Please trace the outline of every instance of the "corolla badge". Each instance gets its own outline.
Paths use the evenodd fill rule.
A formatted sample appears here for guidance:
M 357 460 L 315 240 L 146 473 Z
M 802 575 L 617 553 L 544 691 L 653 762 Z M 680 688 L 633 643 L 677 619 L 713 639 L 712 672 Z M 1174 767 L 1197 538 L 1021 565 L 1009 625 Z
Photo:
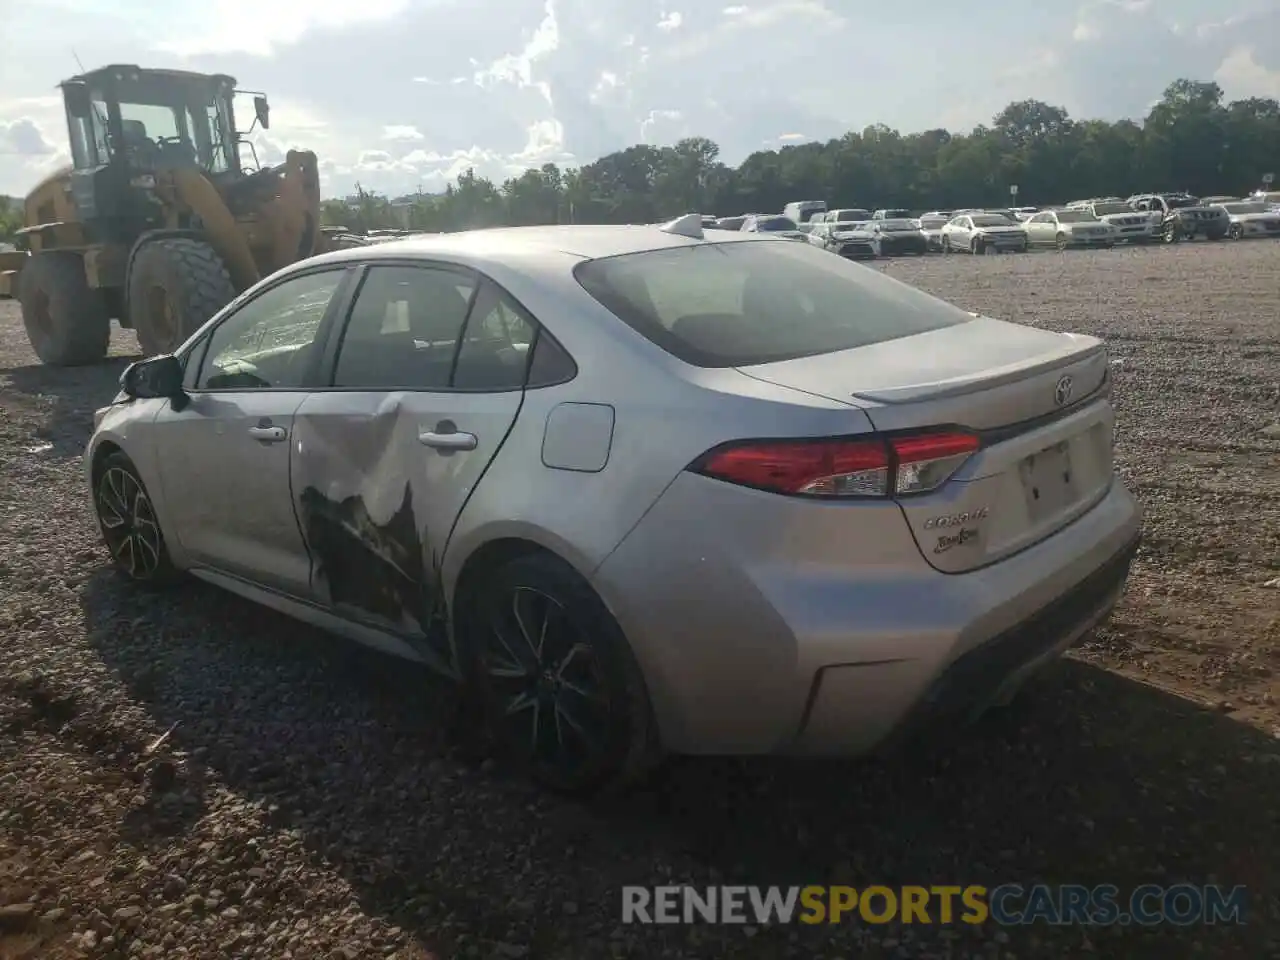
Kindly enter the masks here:
M 924 530 L 942 529 L 959 526 L 968 523 L 974 523 L 986 519 L 989 515 L 989 508 L 984 506 L 968 511 L 928 518 L 924 525 Z
M 1070 375 L 1064 375 L 1058 381 L 1055 388 L 1054 397 L 1055 404 L 1060 407 L 1065 405 L 1071 400 L 1075 383 Z

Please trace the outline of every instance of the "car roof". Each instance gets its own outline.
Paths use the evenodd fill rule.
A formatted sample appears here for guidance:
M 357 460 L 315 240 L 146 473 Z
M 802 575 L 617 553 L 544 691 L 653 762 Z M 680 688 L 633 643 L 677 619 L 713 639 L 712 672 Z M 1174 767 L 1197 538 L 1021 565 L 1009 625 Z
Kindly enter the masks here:
M 529 259 L 540 255 L 557 254 L 584 260 L 707 243 L 762 242 L 750 235 L 731 232 L 715 232 L 700 240 L 665 232 L 656 225 L 559 225 L 552 226 L 505 227 L 400 238 L 373 246 L 361 246 L 324 254 L 298 262 L 295 267 L 302 268 L 320 263 L 382 259 L 442 258 L 469 263 L 501 262 L 512 258 Z

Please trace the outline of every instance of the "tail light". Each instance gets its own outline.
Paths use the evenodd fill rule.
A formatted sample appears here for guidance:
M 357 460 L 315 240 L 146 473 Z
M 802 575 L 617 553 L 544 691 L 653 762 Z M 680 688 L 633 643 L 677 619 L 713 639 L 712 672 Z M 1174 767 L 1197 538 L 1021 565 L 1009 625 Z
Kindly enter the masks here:
M 844 438 L 730 442 L 707 452 L 688 468 L 698 474 L 745 486 L 786 494 L 846 498 L 905 496 L 933 491 L 949 480 L 982 445 L 976 435 L 960 432 L 933 432 L 916 434 Z

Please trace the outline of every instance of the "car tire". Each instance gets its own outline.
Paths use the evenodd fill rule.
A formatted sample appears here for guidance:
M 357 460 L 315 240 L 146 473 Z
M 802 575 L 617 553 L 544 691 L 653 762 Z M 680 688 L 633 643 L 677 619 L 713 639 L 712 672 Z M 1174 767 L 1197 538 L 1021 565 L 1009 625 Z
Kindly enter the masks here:
M 974 237 L 970 244 L 970 252 L 974 255 L 980 255 L 984 253 L 984 244 L 980 237 Z
M 1234 240 L 1239 240 L 1243 238 L 1243 229 L 1239 224 L 1235 224 L 1230 227 L 1229 234 L 1230 238 Z
M 1165 225 L 1162 238 L 1165 244 L 1174 244 L 1180 241 L 1180 232 L 1176 222 L 1172 221 Z
M 1059 251 L 1064 251 L 1068 249 L 1069 245 L 1069 241 L 1065 233 L 1059 232 L 1056 237 L 1056 246 Z
M 940 252 L 944 254 L 951 254 L 951 247 L 949 237 L 943 236 L 940 242 Z
M 636 782 L 658 764 L 662 751 L 643 676 L 619 624 L 585 579 L 567 563 L 547 552 L 522 555 L 474 576 L 462 588 L 456 604 L 454 624 L 467 698 L 484 726 L 491 751 L 540 785 L 559 793 L 582 796 L 614 791 Z
M 132 583 L 152 587 L 168 586 L 180 579 L 181 574 L 173 564 L 148 491 L 134 464 L 126 454 L 117 450 L 107 455 L 93 470 L 93 503 L 102 537 L 117 571 Z

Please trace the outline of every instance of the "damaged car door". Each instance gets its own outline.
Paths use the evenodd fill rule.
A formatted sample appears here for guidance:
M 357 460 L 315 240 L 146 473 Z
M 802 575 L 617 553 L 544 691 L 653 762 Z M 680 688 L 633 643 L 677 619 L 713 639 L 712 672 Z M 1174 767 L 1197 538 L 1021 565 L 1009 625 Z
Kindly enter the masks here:
M 506 437 L 522 404 L 528 346 L 534 329 L 498 289 L 467 268 L 419 262 L 367 265 L 341 337 L 333 337 L 332 382 L 307 398 L 296 413 L 293 485 L 299 521 L 312 556 L 312 591 L 338 615 L 403 637 L 439 670 L 454 672 L 439 588 L 441 563 L 455 521 Z M 491 318 L 500 312 L 504 323 L 495 328 Z
M 341 298 L 335 296 L 350 272 L 332 267 L 290 276 L 259 293 L 222 318 L 190 355 L 185 403 L 163 407 L 153 424 L 161 479 L 177 539 L 195 563 L 283 593 L 306 598 L 310 587 L 310 561 L 294 515 L 289 472 L 295 413 L 316 379 L 329 313 Z

